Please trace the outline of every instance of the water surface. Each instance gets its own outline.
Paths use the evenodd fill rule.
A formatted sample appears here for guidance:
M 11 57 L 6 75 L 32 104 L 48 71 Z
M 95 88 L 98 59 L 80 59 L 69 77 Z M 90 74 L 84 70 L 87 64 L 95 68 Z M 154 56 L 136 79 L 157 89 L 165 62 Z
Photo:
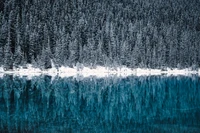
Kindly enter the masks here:
M 200 132 L 200 78 L 196 76 L 189 77 L 179 76 L 175 77 L 155 76 L 144 77 L 108 78 L 101 79 L 91 78 L 80 79 L 68 78 L 60 78 L 58 77 L 54 79 L 48 76 L 38 77 L 31 79 L 15 77 L 8 75 L 0 79 L 0 131 L 13 133 L 17 132 L 40 133 L 54 133 L 58 132 L 73 133 L 96 133 L 101 133 L 152 132 L 187 132 L 196 133 Z

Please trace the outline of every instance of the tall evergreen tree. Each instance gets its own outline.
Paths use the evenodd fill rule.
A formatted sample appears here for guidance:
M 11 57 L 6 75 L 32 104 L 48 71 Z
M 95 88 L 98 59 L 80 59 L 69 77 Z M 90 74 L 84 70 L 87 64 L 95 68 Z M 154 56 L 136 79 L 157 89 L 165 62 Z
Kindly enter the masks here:
M 10 33 L 9 31 L 7 41 L 5 46 L 4 49 L 5 50 L 4 53 L 4 69 L 7 70 L 13 69 L 13 55 L 11 51 L 11 42 Z

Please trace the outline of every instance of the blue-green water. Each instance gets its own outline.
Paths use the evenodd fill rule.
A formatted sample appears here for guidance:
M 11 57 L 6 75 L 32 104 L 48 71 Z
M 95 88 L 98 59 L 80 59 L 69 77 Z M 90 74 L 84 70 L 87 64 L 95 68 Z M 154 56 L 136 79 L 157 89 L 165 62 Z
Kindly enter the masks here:
M 71 78 L 57 78 L 53 79 L 48 76 L 34 78 L 30 80 L 23 78 L 9 76 L 5 76 L 0 79 L 0 132 L 9 132 L 13 133 L 17 132 L 40 133 L 57 133 L 61 132 L 68 133 L 102 133 L 151 132 L 169 132 L 171 133 L 176 132 L 178 133 L 183 132 L 200 133 L 200 78 L 196 76 L 190 77 L 179 76 L 177 77 L 152 76 L 148 77 L 107 78 L 103 79 L 88 78 L 79 80 Z

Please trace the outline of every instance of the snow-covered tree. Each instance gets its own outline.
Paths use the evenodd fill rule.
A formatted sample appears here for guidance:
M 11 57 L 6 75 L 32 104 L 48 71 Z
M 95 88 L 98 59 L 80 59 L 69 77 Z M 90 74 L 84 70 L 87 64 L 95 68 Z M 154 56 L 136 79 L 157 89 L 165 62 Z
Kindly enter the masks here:
M 4 69 L 6 70 L 13 69 L 13 55 L 11 51 L 11 44 L 10 33 L 8 33 L 8 36 L 6 44 L 4 47 Z

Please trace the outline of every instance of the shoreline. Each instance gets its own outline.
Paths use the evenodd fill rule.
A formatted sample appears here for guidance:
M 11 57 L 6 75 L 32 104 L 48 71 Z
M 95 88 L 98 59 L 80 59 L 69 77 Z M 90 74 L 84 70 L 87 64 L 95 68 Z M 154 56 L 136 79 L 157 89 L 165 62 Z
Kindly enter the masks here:
M 54 68 L 49 69 L 41 70 L 43 69 L 36 68 L 29 64 L 28 66 L 27 64 L 27 68 L 21 68 L 23 67 L 17 68 L 12 69 L 14 70 L 4 71 L 2 66 L 1 68 L 0 66 L 0 77 L 2 77 L 5 75 L 10 74 L 10 75 L 26 77 L 30 78 L 39 76 L 44 75 L 55 77 L 57 76 L 62 78 L 67 77 L 77 77 L 79 76 L 85 78 L 90 77 L 94 77 L 101 78 L 114 76 L 119 77 L 138 76 L 157 76 L 161 75 L 168 76 L 184 76 L 199 75 L 200 77 L 200 69 L 196 70 L 192 70 L 189 68 L 181 69 L 173 68 L 175 69 L 166 68 L 165 70 L 157 69 L 138 68 L 130 69 L 132 68 L 122 67 L 115 68 L 98 66 L 95 68 L 84 67 L 80 68 L 76 67 L 76 66 L 72 68 L 62 66 L 58 68 L 52 67 Z

